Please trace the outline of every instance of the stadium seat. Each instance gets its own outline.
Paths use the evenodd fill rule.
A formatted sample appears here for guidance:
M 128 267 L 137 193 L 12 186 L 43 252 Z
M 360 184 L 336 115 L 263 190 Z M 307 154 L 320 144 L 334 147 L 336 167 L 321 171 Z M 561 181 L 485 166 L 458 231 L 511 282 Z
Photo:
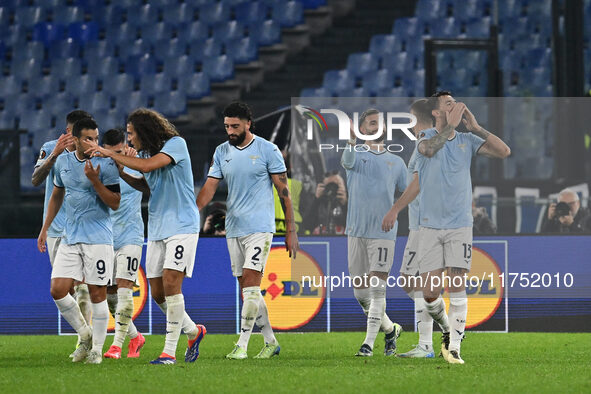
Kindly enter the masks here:
M 539 233 L 540 231 L 545 211 L 543 205 L 535 203 L 539 196 L 539 189 L 535 188 L 531 188 L 515 187 L 516 209 L 516 233 Z
M 323 86 L 329 93 L 338 95 L 340 92 L 352 89 L 355 87 L 355 80 L 349 74 L 347 70 L 330 70 L 325 72 L 323 80 Z
M 178 57 L 187 54 L 187 48 L 188 50 L 187 41 L 183 38 L 178 37 L 171 39 L 165 39 L 157 41 L 154 46 L 154 53 L 157 59 L 163 62 L 166 58 L 173 57 Z
M 32 59 L 24 60 L 14 59 L 11 63 L 11 74 L 15 75 L 21 79 L 30 79 L 41 76 L 42 61 L 34 58 L 30 58 Z
M 81 49 L 79 44 L 71 38 L 67 38 L 69 39 L 58 41 L 54 41 L 50 46 L 48 52 L 50 60 L 51 59 L 61 58 L 80 57 Z
M 371 53 L 353 53 L 348 56 L 347 65 L 347 70 L 349 74 L 353 77 L 360 77 L 369 72 L 373 71 L 377 71 L 378 67 L 378 63 L 377 59 L 373 57 Z
M 394 36 L 398 38 L 415 36 L 419 35 L 423 33 L 423 22 L 418 20 L 416 17 L 412 17 L 408 18 L 399 18 L 395 21 L 392 32 Z
M 257 60 L 258 56 L 258 47 L 255 41 L 249 37 L 245 37 L 240 39 L 234 40 L 226 44 L 226 51 L 230 56 L 235 64 L 245 64 Z
M 171 4 L 165 7 L 163 11 L 163 19 L 167 24 L 174 25 L 188 23 L 190 23 L 196 20 L 197 12 L 193 5 L 185 2 L 181 4 Z
M 466 31 L 466 38 L 488 38 L 490 34 L 490 17 L 484 17 L 477 19 L 473 19 L 467 22 L 465 27 Z
M 62 39 L 64 34 L 64 28 L 62 25 L 42 22 L 35 24 L 33 30 L 32 39 L 35 41 L 40 41 L 47 47 L 54 41 Z
M 41 7 L 19 7 L 15 9 L 14 16 L 14 24 L 21 25 L 25 27 L 30 27 L 38 23 L 43 22 L 46 20 L 45 10 Z
M 116 108 L 124 113 L 128 113 L 138 108 L 143 107 L 147 107 L 148 103 L 148 96 L 140 90 L 138 91 L 134 91 L 126 92 L 119 96 L 115 97 L 116 101 Z
M 279 24 L 273 20 L 267 20 L 262 23 L 250 25 L 251 36 L 254 37 L 261 46 L 268 46 L 273 45 L 280 42 L 281 38 L 281 32 Z
M 144 74 L 152 74 L 156 73 L 157 67 L 156 61 L 153 56 L 149 54 L 145 54 L 140 56 L 133 56 L 129 58 L 125 61 L 125 71 L 134 75 L 138 77 Z
M 195 62 L 190 56 L 186 55 L 181 56 L 168 58 L 164 60 L 164 65 L 163 69 L 164 73 L 172 77 L 177 77 L 195 72 Z
M 33 93 L 37 97 L 45 98 L 49 98 L 59 91 L 60 85 L 60 79 L 52 75 L 47 75 L 39 78 L 36 78 L 28 81 L 29 88 L 29 92 Z
M 331 93 L 326 90 L 325 88 L 304 88 L 300 93 L 300 97 L 330 97 Z
M 273 4 L 272 11 L 272 15 L 273 19 L 277 21 L 282 27 L 293 27 L 299 24 L 303 23 L 303 7 L 301 3 L 296 1 L 289 1 L 285 2 L 278 2 Z
M 7 130 L 15 128 L 16 124 L 16 121 L 14 115 L 5 111 L 0 111 L 0 130 Z
M 89 94 L 87 93 L 80 96 L 78 102 L 80 108 L 85 109 L 87 108 L 87 112 L 94 113 L 101 110 L 108 110 L 111 106 L 111 96 L 108 92 L 102 91 L 100 92 L 96 92 L 93 94 Z
M 114 44 L 118 45 L 140 38 L 138 30 L 136 27 L 126 22 L 127 23 L 109 25 L 107 28 L 105 38 L 108 41 Z
M 63 25 L 68 25 L 75 22 L 82 22 L 84 19 L 84 11 L 81 7 L 72 6 L 68 7 L 58 7 L 52 10 L 53 16 L 52 22 L 59 23 Z
M 201 72 L 197 73 L 194 73 L 188 76 L 183 76 L 183 78 L 179 80 L 179 90 L 183 91 L 188 99 L 199 99 L 206 96 L 210 95 L 210 82 L 208 76 Z
M 204 22 L 210 25 L 213 25 L 229 20 L 230 16 L 230 8 L 227 4 L 223 3 L 209 3 L 199 8 L 199 20 Z
M 234 78 L 234 65 L 232 59 L 227 55 L 221 55 L 219 56 L 205 59 L 203 66 L 203 72 L 209 76 L 211 82 L 222 82 L 226 80 Z
M 394 87 L 395 78 L 393 74 L 390 70 L 386 69 L 382 69 L 375 71 L 369 72 L 363 76 L 362 82 L 362 86 L 372 95 L 377 95 L 381 90 Z
M 22 80 L 18 77 L 14 75 L 2 76 L 2 83 L 0 83 L 0 97 L 3 98 L 21 92 L 22 88 Z
M 0 26 L 4 27 L 9 25 L 10 15 L 9 8 L 5 7 L 0 7 Z
M 409 96 L 409 92 L 403 87 L 401 86 L 397 86 L 399 87 L 391 87 L 380 89 L 377 93 L 379 97 L 405 97 Z M 411 98 L 414 95 L 410 94 Z
M 134 90 L 134 84 L 135 86 L 134 78 L 129 74 L 122 73 L 120 74 L 115 74 L 107 76 L 103 79 L 103 91 L 105 91 L 109 94 L 113 96 L 118 95 L 126 91 L 130 91 Z
M 244 2 L 236 6 L 235 11 L 235 18 L 237 21 L 247 25 L 255 23 L 261 23 L 268 19 L 270 10 L 268 6 L 261 1 L 254 1 L 252 2 Z
M 474 186 L 473 197 L 477 207 L 481 207 L 485 208 L 489 217 L 493 223 L 497 226 L 497 191 L 496 187 L 484 186 Z
M 98 26 L 95 22 L 89 21 L 91 22 L 77 22 L 73 23 L 68 26 L 68 36 L 80 43 L 86 43 L 98 40 L 99 32 Z
M 369 51 L 375 58 L 381 57 L 386 55 L 390 55 L 398 52 L 402 49 L 401 40 L 397 40 L 395 36 L 391 34 L 385 35 L 375 35 L 371 38 Z
M 518 17 L 521 15 L 521 6 L 517 0 L 504 0 L 499 6 L 498 10 L 499 20 L 504 20 L 509 18 Z
M 5 27 L 0 27 L 0 31 L 3 36 L 2 41 L 6 43 L 6 45 L 13 46 L 13 47 L 25 45 L 27 41 L 28 28 L 22 25 L 13 25 L 15 24 Z
M 459 21 L 468 21 L 474 19 L 478 19 L 483 18 L 485 14 L 484 5 L 485 7 L 485 2 L 477 0 L 453 0 L 453 16 Z
M 441 2 L 438 0 L 418 0 L 415 13 L 419 19 L 427 20 L 438 19 L 442 18 L 446 16 L 441 6 L 440 8 Z
M 149 96 L 153 96 L 158 94 L 172 90 L 172 80 L 170 76 L 162 72 L 152 75 L 142 75 L 140 81 L 140 90 Z
M 188 25 L 186 25 L 181 29 L 189 42 L 193 40 L 199 40 L 204 39 L 209 37 L 209 28 L 206 23 L 203 22 L 199 20 L 193 22 Z
M 35 133 L 36 132 L 45 130 L 50 128 L 52 115 L 50 112 L 44 109 L 40 109 L 40 110 L 28 112 L 26 116 L 20 116 L 19 128 L 21 128 Z
M 72 76 L 66 79 L 65 80 L 65 89 L 68 94 L 73 97 L 79 97 L 85 94 L 90 95 L 97 91 L 97 77 L 93 74 L 86 74 L 84 75 Z
M 151 45 L 152 41 L 145 39 L 140 38 L 126 43 L 122 43 L 118 46 L 119 50 L 118 56 L 121 60 L 125 61 L 125 59 L 135 56 L 142 56 L 150 53 L 151 49 Z
M 104 58 L 114 56 L 115 52 L 115 45 L 105 40 L 96 41 L 88 42 L 84 45 L 83 50 L 83 58 L 88 61 L 93 60 L 99 61 Z
M 165 39 L 172 39 L 172 30 L 171 26 L 163 22 L 159 22 L 154 24 L 141 26 L 140 28 L 140 34 L 143 39 L 150 43 Z
M 221 43 L 226 43 L 230 41 L 239 40 L 245 36 L 245 31 L 244 26 L 240 23 L 236 21 L 226 21 L 215 25 L 213 29 L 213 38 Z
M 66 79 L 78 75 L 82 74 L 82 61 L 78 58 L 65 58 L 63 59 L 53 59 L 51 63 L 50 73 L 54 76 L 59 78 Z
M 103 27 L 107 27 L 112 25 L 117 26 L 124 23 L 126 20 L 127 11 L 119 6 L 114 4 L 103 6 L 103 2 L 97 2 L 100 4 L 91 6 L 85 7 L 90 14 L 92 14 L 93 21 L 95 21 L 99 26 Z
M 211 57 L 218 56 L 222 54 L 222 45 L 216 41 L 212 38 L 208 38 L 210 39 L 205 39 L 191 42 L 189 49 L 189 54 L 191 58 L 195 61 L 199 63 L 203 63 L 206 58 Z
M 407 59 L 409 56 L 407 52 L 396 53 L 391 55 L 385 56 L 382 60 L 382 68 L 390 71 L 395 74 L 403 74 L 406 70 Z
M 132 13 L 133 17 L 128 18 L 128 22 L 140 28 L 145 26 L 157 24 L 159 16 L 157 8 L 148 3 L 140 6 L 136 6 L 132 8 Z M 175 7 L 171 6 L 164 9 L 165 14 L 169 10 Z M 180 19 L 173 23 L 178 23 L 182 22 Z
M 36 59 L 40 61 L 44 59 L 45 48 L 42 42 L 35 41 L 31 41 L 33 42 L 28 42 L 21 46 L 18 50 L 14 50 L 13 56 L 13 60 L 21 61 L 25 61 L 29 59 Z
M 118 59 L 112 56 L 102 58 L 98 58 L 91 60 L 89 58 L 87 65 L 87 73 L 91 75 L 95 76 L 99 78 L 121 72 L 120 71 L 120 64 Z
M 550 68 L 551 66 L 551 48 L 536 48 L 528 51 L 526 58 L 526 67 L 530 69 L 539 67 L 543 67 Z
M 430 34 L 432 38 L 454 38 L 459 36 L 460 32 L 460 26 L 458 22 L 452 17 L 447 18 L 436 20 L 429 24 L 430 28 Z
M 161 112 L 166 116 L 172 117 L 176 117 L 187 112 L 186 103 L 186 97 L 184 91 L 171 91 L 167 93 L 163 93 L 155 96 L 154 103 L 154 107 L 157 111 Z

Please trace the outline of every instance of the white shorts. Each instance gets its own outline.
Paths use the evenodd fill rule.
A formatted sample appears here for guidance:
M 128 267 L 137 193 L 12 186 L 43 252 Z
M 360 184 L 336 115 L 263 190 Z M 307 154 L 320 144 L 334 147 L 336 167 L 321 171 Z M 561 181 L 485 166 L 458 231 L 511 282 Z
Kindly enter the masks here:
M 51 278 L 69 278 L 92 285 L 105 286 L 109 284 L 112 278 L 113 260 L 114 253 L 112 245 L 102 244 L 85 244 L 79 243 L 70 245 L 61 243 L 58 249 L 52 271 Z
M 389 273 L 392 267 L 394 258 L 395 240 L 365 238 L 348 236 L 348 263 L 349 275 L 353 277 L 357 276 L 362 277 L 372 271 Z
M 148 241 L 147 247 L 146 264 L 146 270 L 147 278 L 155 278 L 163 276 L 163 269 L 169 269 L 184 272 L 186 277 L 191 277 L 194 266 L 199 233 L 194 234 L 177 234 L 163 240 L 153 241 Z
M 421 274 L 444 268 L 461 268 L 470 270 L 472 257 L 472 227 L 466 227 L 455 229 L 436 229 L 420 227 L 419 232 L 419 270 Z
M 419 243 L 419 230 L 410 230 L 404 252 L 404 254 L 400 270 L 400 273 L 407 275 L 414 276 L 418 275 L 419 271 L 418 259 L 417 255 Z
M 47 245 L 47 250 L 49 257 L 51 266 L 53 266 L 55 259 L 56 254 L 62 239 L 61 237 L 47 237 L 46 241 Z
M 255 233 L 240 237 L 227 238 L 227 243 L 231 261 L 232 274 L 236 277 L 241 277 L 243 273 L 243 269 L 251 269 L 263 273 L 269 253 L 273 236 L 273 233 Z
M 142 255 L 142 246 L 129 244 L 131 245 L 125 245 L 114 251 L 114 264 L 113 275 L 111 285 L 117 284 L 117 279 L 124 279 L 133 282 L 137 285 L 137 277 Z

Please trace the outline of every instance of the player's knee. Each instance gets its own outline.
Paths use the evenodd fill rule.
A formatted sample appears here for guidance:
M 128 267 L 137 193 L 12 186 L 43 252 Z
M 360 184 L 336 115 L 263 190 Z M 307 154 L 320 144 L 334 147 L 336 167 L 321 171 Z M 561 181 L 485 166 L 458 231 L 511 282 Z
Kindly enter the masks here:
M 106 300 L 107 290 L 106 286 L 95 286 L 91 285 L 90 287 L 89 285 L 89 290 L 91 302 L 96 304 L 102 302 Z
M 51 295 L 54 300 L 58 300 L 64 298 L 69 292 L 69 288 L 51 285 L 50 292 Z
M 437 300 L 438 297 L 426 296 L 425 294 L 424 298 L 425 302 L 430 303 L 431 303 Z

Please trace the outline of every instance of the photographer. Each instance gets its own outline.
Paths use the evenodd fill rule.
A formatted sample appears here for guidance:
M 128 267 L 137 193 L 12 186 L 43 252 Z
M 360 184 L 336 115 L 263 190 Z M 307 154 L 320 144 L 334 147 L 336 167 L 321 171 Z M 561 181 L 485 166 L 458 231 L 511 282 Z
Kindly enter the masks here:
M 553 203 L 549 206 L 546 220 L 542 227 L 542 232 L 547 233 L 579 233 L 591 231 L 591 216 L 585 208 L 582 208 L 577 193 L 570 189 L 564 189 L 559 194 L 558 199 L 558 203 Z
M 313 210 L 315 222 L 313 234 L 320 235 L 326 235 L 343 234 L 345 229 L 347 206 L 347 194 L 344 180 L 337 171 L 332 171 L 325 174 L 324 180 L 317 185 L 315 206 Z
M 202 235 L 219 236 L 225 236 L 226 234 L 225 228 L 226 210 L 225 205 L 221 203 L 217 202 L 211 204 L 208 208 L 209 213 L 208 213 L 204 222 L 203 227 L 201 233 Z

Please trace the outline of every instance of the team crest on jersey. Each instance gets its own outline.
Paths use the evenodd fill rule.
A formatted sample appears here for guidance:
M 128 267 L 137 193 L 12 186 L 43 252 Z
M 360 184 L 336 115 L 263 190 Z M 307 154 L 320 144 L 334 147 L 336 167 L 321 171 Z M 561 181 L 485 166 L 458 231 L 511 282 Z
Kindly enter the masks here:
M 460 144 L 458 144 L 459 148 L 463 151 L 465 151 L 466 144 L 464 143 Z
M 256 159 L 260 158 L 260 156 L 256 155 L 251 155 L 248 157 L 252 160 L 252 164 L 255 164 L 256 163 Z

